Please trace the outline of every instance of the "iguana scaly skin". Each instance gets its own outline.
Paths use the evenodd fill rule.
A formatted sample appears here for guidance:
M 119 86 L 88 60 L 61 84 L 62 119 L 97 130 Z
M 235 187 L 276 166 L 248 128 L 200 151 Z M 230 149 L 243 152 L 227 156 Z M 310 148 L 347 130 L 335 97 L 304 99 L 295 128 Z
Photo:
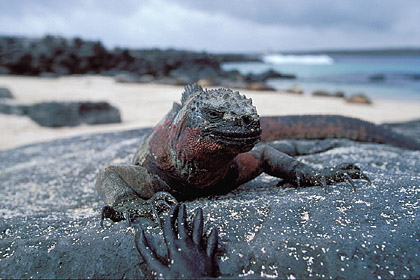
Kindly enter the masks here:
M 346 138 L 361 141 L 366 141 L 391 144 L 412 149 L 420 149 L 419 143 L 368 122 L 339 116 L 315 116 L 259 117 L 251 100 L 240 94 L 227 89 L 205 90 L 199 85 L 191 85 L 186 87 L 182 97 L 181 105 L 176 104 L 163 120 L 152 130 L 135 155 L 133 166 L 109 166 L 99 174 L 96 184 L 97 190 L 108 207 L 104 210 L 103 218 L 108 217 L 115 221 L 122 220 L 126 211 L 131 215 L 150 215 L 160 203 L 176 203 L 175 199 L 163 192 L 171 194 L 179 201 L 205 195 L 226 193 L 265 172 L 299 186 L 324 186 L 331 183 L 347 181 L 353 185 L 352 179 L 359 178 L 366 179 L 357 166 L 350 164 L 319 170 L 308 166 L 294 159 L 293 155 L 307 153 L 302 147 L 292 144 L 270 144 L 257 142 L 290 138 L 301 139 Z

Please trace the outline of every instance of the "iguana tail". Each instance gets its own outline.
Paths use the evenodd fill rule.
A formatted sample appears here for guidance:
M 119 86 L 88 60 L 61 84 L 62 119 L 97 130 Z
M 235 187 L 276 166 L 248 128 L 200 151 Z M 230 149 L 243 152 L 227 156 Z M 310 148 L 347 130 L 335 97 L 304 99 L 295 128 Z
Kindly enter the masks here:
M 357 141 L 366 142 L 371 142 L 384 144 L 388 144 L 399 147 L 415 150 L 420 150 L 420 143 L 414 139 L 397 133 L 378 125 L 355 118 L 346 117 L 337 115 L 296 115 L 292 116 L 260 117 L 262 132 L 262 141 L 271 141 L 285 139 L 314 139 L 337 138 L 345 138 Z

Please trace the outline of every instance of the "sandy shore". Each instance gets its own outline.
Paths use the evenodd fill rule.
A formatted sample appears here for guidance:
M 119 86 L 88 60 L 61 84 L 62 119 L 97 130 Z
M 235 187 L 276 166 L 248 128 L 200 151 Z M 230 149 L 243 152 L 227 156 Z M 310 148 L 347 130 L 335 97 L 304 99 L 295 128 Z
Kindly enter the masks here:
M 183 86 L 173 86 L 149 84 L 122 84 L 114 82 L 113 78 L 97 76 L 75 76 L 59 78 L 46 78 L 7 76 L 0 76 L 0 87 L 6 87 L 10 89 L 15 98 L 14 102 L 27 104 L 46 101 L 106 101 L 117 107 L 121 113 L 123 122 L 119 124 L 89 126 L 85 125 L 72 128 L 64 128 L 54 129 L 42 127 L 31 121 L 28 117 L 0 114 L 0 149 L 7 149 L 33 143 L 84 134 L 112 131 L 153 126 L 170 110 L 174 101 L 180 101 Z M 302 96 L 284 93 L 272 92 L 260 92 L 241 90 L 241 92 L 252 98 L 260 115 L 318 114 L 338 114 L 356 117 L 371 121 L 376 123 L 406 121 L 420 118 L 420 101 L 414 102 L 387 100 L 374 100 L 372 105 L 363 105 L 347 104 L 344 100 L 325 97 L 313 97 L 306 95 Z

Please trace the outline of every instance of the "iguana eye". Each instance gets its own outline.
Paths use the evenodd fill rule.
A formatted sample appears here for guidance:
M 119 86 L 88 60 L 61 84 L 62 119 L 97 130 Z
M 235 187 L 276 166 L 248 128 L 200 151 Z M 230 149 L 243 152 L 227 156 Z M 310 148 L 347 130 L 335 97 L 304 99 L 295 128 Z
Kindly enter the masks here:
M 209 119 L 214 120 L 221 119 L 223 117 L 223 113 L 213 110 L 207 110 L 207 112 L 206 112 Z

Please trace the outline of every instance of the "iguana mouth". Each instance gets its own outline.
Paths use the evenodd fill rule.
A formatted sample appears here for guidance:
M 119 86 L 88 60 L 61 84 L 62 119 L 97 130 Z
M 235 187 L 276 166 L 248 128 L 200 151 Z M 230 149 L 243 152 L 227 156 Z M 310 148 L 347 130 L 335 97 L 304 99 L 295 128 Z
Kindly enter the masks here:
M 261 137 L 261 129 L 259 128 L 253 131 L 241 132 L 218 131 L 213 131 L 209 136 L 229 145 L 244 145 L 246 146 L 253 145 L 260 141 Z

